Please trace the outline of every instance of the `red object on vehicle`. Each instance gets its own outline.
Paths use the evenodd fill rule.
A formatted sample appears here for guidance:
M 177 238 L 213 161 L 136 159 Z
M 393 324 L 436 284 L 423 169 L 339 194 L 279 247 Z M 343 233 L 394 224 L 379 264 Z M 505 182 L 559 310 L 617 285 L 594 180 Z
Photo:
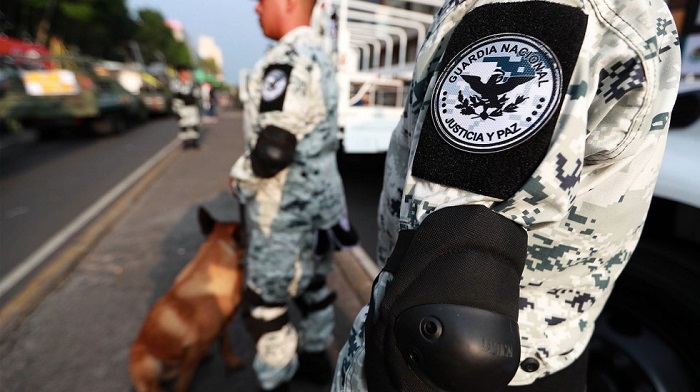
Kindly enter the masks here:
M 45 68 L 51 68 L 51 61 L 40 60 L 42 57 L 49 56 L 50 52 L 47 47 L 33 43 L 33 42 L 0 35 L 0 55 L 8 55 L 16 58 L 17 62 L 22 64 L 35 63 L 36 67 Z

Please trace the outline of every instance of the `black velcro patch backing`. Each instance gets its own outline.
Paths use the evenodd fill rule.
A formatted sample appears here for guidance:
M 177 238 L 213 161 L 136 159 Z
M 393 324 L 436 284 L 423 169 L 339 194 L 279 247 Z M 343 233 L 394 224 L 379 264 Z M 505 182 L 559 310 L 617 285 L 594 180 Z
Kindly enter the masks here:
M 488 4 L 469 12 L 457 26 L 447 45 L 440 68 L 441 74 L 432 93 L 431 108 L 423 125 L 413 164 L 412 175 L 436 183 L 502 199 L 512 196 L 523 185 L 538 166 L 547 152 L 561 107 L 586 31 L 587 15 L 577 8 L 543 1 L 533 2 Z
M 286 64 L 270 64 L 265 70 L 261 87 L 261 97 L 259 113 L 282 110 L 291 73 L 293 66 Z

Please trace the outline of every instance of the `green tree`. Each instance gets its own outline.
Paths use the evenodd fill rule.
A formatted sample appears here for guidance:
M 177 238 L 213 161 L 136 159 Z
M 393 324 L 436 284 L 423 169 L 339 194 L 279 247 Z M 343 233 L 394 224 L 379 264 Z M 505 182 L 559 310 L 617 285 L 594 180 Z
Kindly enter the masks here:
M 155 61 L 165 61 L 168 65 L 191 64 L 191 54 L 186 44 L 175 39 L 171 30 L 165 23 L 163 16 L 157 11 L 150 9 L 142 9 L 138 11 L 137 28 L 133 38 L 139 43 L 145 62 L 148 63 Z
M 130 16 L 129 11 L 125 4 L 125 0 L 73 0 L 72 2 L 61 0 L 59 4 L 61 18 L 56 18 L 57 29 L 63 32 L 63 39 L 67 43 L 76 45 L 84 53 L 93 56 L 113 60 L 122 60 L 129 56 L 128 44 L 135 30 L 136 25 Z
M 212 75 L 217 75 L 221 72 L 214 58 L 204 58 L 200 60 L 199 65 L 202 70 L 206 73 Z
M 116 60 L 122 60 L 130 54 L 128 45 L 136 26 L 130 16 L 125 0 L 15 0 L 8 2 L 2 1 L 2 11 L 5 15 L 6 21 L 2 31 L 11 36 L 36 40 L 40 24 L 44 19 L 46 36 L 54 35 L 61 38 L 68 47 L 77 48 L 81 54 L 102 58 Z M 41 34 L 38 38 L 43 38 Z
M 0 11 L 4 16 L 3 24 L 0 31 L 10 36 L 25 39 L 34 40 L 35 33 L 43 14 L 48 1 L 46 0 L 15 0 L 11 5 L 9 1 L 0 1 Z
M 53 35 L 58 36 L 72 52 L 109 60 L 125 61 L 134 58 L 130 43 L 135 40 L 139 45 L 144 61 L 148 63 L 155 61 L 165 61 L 168 65 L 193 64 L 191 53 L 185 42 L 176 41 L 160 12 L 150 9 L 140 9 L 135 21 L 131 16 L 124 0 L 12 0 L 8 1 L 0 0 L 0 12 L 3 16 L 0 20 L 0 32 L 14 37 L 32 40 Z M 38 33 L 43 22 L 44 34 Z

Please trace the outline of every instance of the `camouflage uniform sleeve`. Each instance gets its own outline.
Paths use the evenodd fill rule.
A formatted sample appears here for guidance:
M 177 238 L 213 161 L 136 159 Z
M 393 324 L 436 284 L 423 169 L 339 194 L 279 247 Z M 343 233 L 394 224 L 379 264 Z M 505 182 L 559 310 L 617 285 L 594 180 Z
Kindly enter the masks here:
M 260 127 L 275 126 L 283 129 L 295 135 L 298 141 L 304 138 L 309 133 L 313 131 L 315 126 L 325 118 L 326 112 L 326 106 L 321 94 L 322 89 L 319 84 L 321 79 L 319 66 L 310 59 L 304 56 L 296 55 L 293 60 L 283 105 L 279 110 L 273 110 L 260 113 L 259 123 Z
M 669 119 L 679 82 L 680 56 L 677 32 L 667 5 L 662 1 L 643 2 L 586 0 L 563 0 L 542 2 L 449 1 L 436 16 L 436 21 L 418 58 L 403 127 L 397 129 L 388 155 L 379 228 L 386 225 L 386 240 L 380 241 L 380 254 L 391 252 L 396 230 L 417 228 L 426 216 L 437 209 L 462 204 L 482 204 L 525 227 L 529 236 L 527 265 L 521 281 L 521 306 L 519 319 L 523 358 L 535 358 L 541 366 L 534 372 L 519 370 L 511 385 L 527 385 L 542 376 L 564 368 L 579 356 L 591 337 L 595 321 L 602 310 L 616 280 L 635 249 L 649 207 L 664 149 Z M 457 181 L 452 185 L 434 180 L 433 175 L 445 181 L 447 173 L 475 170 L 473 180 L 484 182 L 487 190 L 506 180 L 505 176 L 523 169 L 516 160 L 500 160 L 501 175 L 488 177 L 489 164 L 477 166 L 455 160 L 440 159 L 419 177 L 416 170 L 421 140 L 427 134 L 425 124 L 433 118 L 444 121 L 432 130 L 440 147 L 422 151 L 438 155 L 457 146 L 473 155 L 504 154 L 500 151 L 487 151 L 477 138 L 490 141 L 487 131 L 478 136 L 477 131 L 506 118 L 517 119 L 516 132 L 543 112 L 533 100 L 550 96 L 539 91 L 545 83 L 530 86 L 525 94 L 517 92 L 528 84 L 514 84 L 493 96 L 477 87 L 494 82 L 492 87 L 506 87 L 505 71 L 510 79 L 521 77 L 511 65 L 520 60 L 519 56 L 540 48 L 542 53 L 550 52 L 566 67 L 562 56 L 539 30 L 532 33 L 528 26 L 541 22 L 540 16 L 526 9 L 501 20 L 524 28 L 517 34 L 496 31 L 462 40 L 464 46 L 449 53 L 449 40 L 459 33 L 459 22 L 475 15 L 492 17 L 509 8 L 548 7 L 555 3 L 586 15 L 580 51 L 574 57 L 569 81 L 562 80 L 560 96 L 561 110 L 551 117 L 552 130 L 538 162 L 510 194 L 489 193 L 475 187 L 473 182 Z M 511 42 L 517 42 L 520 49 L 531 48 L 511 56 Z M 490 29 L 476 21 L 467 30 Z M 449 131 L 464 137 L 450 139 Z M 405 160 L 407 138 L 410 156 Z M 458 129 L 456 120 L 468 125 Z M 496 128 L 509 135 L 507 127 Z M 450 118 L 442 110 L 452 110 Z
M 416 69 L 417 80 L 413 84 L 411 94 L 423 91 L 411 109 L 408 132 L 412 134 L 410 164 L 403 172 L 406 177 L 401 217 L 401 228 L 415 228 L 427 214 L 439 207 L 461 204 L 483 204 L 497 209 L 525 226 L 557 222 L 568 213 L 578 194 L 588 194 L 586 182 L 607 176 L 602 170 L 617 162 L 621 163 L 650 152 L 649 146 L 664 140 L 663 132 L 650 135 L 649 130 L 666 127 L 668 103 L 673 101 L 679 77 L 667 77 L 677 72 L 678 37 L 665 4 L 657 1 L 650 12 L 641 4 L 616 2 L 617 14 L 596 1 L 586 2 L 562 0 L 553 2 L 580 9 L 589 16 L 586 31 L 570 82 L 562 88 L 561 112 L 551 121 L 556 123 L 541 161 L 519 187 L 509 195 L 491 195 L 473 187 L 449 185 L 416 175 L 416 151 L 432 106 L 437 99 L 430 89 L 439 89 L 441 69 L 450 59 L 442 58 L 445 45 L 462 17 L 495 2 L 457 2 L 436 15 L 435 33 L 428 39 L 433 58 L 423 59 L 423 66 Z M 483 110 L 475 104 L 470 105 L 469 98 L 483 102 L 488 99 L 475 93 L 459 95 L 455 92 L 454 100 L 445 102 L 464 112 Z M 514 93 L 517 89 L 497 97 L 506 103 L 500 110 L 521 110 L 531 103 Z M 483 115 L 487 122 L 494 122 L 496 110 L 489 109 L 490 113 L 472 113 L 471 116 Z M 489 182 L 503 182 L 505 177 L 492 177 Z M 547 205 L 546 209 L 532 209 L 535 204 Z M 538 112 L 534 105 L 531 112 Z

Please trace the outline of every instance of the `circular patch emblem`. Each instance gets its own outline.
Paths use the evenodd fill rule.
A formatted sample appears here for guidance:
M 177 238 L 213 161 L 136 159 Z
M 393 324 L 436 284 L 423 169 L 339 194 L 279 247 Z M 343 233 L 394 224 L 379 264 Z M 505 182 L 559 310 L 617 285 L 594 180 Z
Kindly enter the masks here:
M 488 36 L 463 49 L 450 62 L 439 78 L 432 97 L 432 110 L 438 132 L 445 141 L 455 148 L 472 153 L 492 153 L 506 150 L 527 140 L 539 131 L 550 118 L 557 106 L 561 95 L 562 76 L 561 67 L 553 53 L 543 42 L 526 35 L 509 33 Z
M 266 101 L 271 101 L 279 97 L 284 92 L 288 82 L 287 75 L 283 70 L 274 68 L 265 74 L 263 81 L 262 92 L 262 99 Z

